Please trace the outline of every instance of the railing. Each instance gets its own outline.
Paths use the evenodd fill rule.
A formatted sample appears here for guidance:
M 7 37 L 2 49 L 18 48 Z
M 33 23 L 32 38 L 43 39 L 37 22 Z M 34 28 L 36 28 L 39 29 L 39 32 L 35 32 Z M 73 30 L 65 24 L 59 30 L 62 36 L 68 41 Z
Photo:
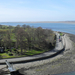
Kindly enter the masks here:
M 7 65 L 8 70 L 11 72 L 13 72 L 17 70 L 13 68 L 13 64 L 12 66 L 6 59 L 5 61 Z

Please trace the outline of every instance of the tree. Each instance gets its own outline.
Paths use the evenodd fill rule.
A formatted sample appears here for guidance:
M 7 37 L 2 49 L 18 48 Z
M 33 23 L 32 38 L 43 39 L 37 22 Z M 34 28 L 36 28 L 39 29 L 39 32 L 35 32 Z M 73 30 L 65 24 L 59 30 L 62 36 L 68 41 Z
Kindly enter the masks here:
M 28 47 L 29 50 L 32 49 L 32 48 L 34 45 L 35 40 L 34 42 L 35 39 L 35 29 L 33 28 L 29 28 L 27 31 L 28 34 L 27 35 Z
M 40 42 L 42 42 L 43 36 L 43 29 L 40 27 L 38 27 L 35 32 L 37 33 L 35 33 L 36 35 L 37 40 L 36 38 L 36 40 L 38 44 L 39 49 L 40 47 Z
M 6 50 L 7 46 L 10 50 L 11 51 L 12 42 L 11 37 L 11 32 L 12 31 L 8 30 L 5 35 L 4 35 L 2 39 Z
M 32 28 L 28 25 L 26 25 L 26 28 L 29 28 L 27 29 Z
M 7 39 L 8 46 L 11 52 L 11 46 L 12 42 L 11 37 L 11 30 L 8 30 L 6 35 Z
M 25 38 L 27 34 L 23 28 L 19 28 L 16 33 L 17 47 L 19 45 L 21 49 L 21 53 L 22 55 L 22 50 L 23 50 L 25 43 L 24 45 L 25 39 Z
M 25 29 L 24 30 L 26 29 L 26 25 L 25 24 L 21 26 Z
M 2 25 L 0 25 L 1 30 L 2 29 Z

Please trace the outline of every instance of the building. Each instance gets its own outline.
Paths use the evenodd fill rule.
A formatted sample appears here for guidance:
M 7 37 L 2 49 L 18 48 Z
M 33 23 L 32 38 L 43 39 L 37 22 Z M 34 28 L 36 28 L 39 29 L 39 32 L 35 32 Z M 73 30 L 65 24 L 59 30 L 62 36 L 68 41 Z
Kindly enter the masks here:
M 4 50 L 4 47 L 0 47 L 0 53 L 6 52 Z

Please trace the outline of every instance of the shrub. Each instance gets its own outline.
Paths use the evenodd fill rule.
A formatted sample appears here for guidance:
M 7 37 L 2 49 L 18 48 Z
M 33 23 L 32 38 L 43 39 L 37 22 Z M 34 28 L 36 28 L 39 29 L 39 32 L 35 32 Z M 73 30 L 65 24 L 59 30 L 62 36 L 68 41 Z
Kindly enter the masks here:
M 7 54 L 9 50 L 10 51 L 9 49 L 6 49 L 5 51 Z
M 13 48 L 12 50 L 13 52 L 17 51 L 16 48 Z
M 13 56 L 13 55 L 10 51 L 9 54 L 8 52 L 9 56 Z

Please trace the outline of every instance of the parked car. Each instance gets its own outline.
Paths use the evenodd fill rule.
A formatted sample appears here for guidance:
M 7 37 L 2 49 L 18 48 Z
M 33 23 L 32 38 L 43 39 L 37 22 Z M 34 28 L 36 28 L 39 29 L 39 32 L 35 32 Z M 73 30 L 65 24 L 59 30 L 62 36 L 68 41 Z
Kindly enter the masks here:
M 61 42 L 61 39 L 59 39 L 59 42 Z
M 63 41 L 62 40 L 60 36 L 59 37 L 59 42 Z

